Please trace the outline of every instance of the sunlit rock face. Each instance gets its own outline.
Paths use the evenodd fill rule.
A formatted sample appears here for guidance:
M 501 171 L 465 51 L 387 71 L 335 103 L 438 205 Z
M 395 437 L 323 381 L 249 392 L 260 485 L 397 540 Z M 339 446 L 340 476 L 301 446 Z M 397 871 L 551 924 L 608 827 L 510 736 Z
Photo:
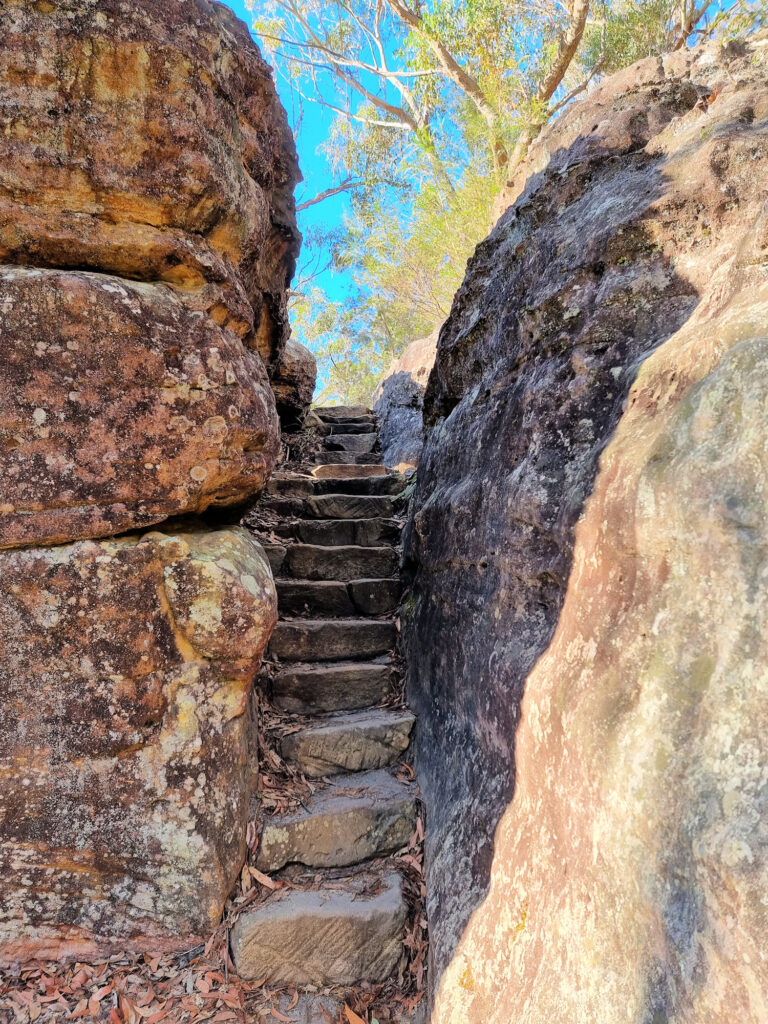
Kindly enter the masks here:
M 408 549 L 415 581 L 405 626 L 411 701 L 419 715 L 419 776 L 428 807 L 428 885 L 434 965 L 434 1021 L 536 1024 L 558 1020 L 650 1024 L 764 1020 L 768 1011 L 768 951 L 766 947 L 768 698 L 768 560 L 768 471 L 764 440 L 768 422 L 768 221 L 765 186 L 768 175 L 768 38 L 643 61 L 606 82 L 560 117 L 534 148 L 515 202 L 476 253 L 441 337 L 425 403 L 429 432 L 420 468 Z
M 169 532 L 0 553 L 0 659 L 4 683 L 0 720 L 3 742 L 0 759 L 0 964 L 39 958 L 77 959 L 124 949 L 146 950 L 182 948 L 213 930 L 244 857 L 249 775 L 247 698 L 254 672 L 276 620 L 276 595 L 264 551 L 244 529 Z
M 410 343 L 399 358 L 392 363 L 374 395 L 374 411 L 377 416 L 385 466 L 404 468 L 416 468 L 424 442 L 423 417 L 423 403 L 426 384 L 435 359 L 438 331 L 428 336 Z
M 235 331 L 271 365 L 278 361 L 288 336 L 285 295 L 298 247 L 293 195 L 298 172 L 294 143 L 268 68 L 246 28 L 225 6 L 205 0 L 41 0 L 4 0 L 0 16 L 0 262 L 87 269 L 173 285 L 183 291 L 187 304 Z
M 244 857 L 249 784 L 247 698 L 276 618 L 274 584 L 262 550 L 244 531 L 206 529 L 172 517 L 244 502 L 263 488 L 279 453 L 279 423 L 269 378 L 281 362 L 287 341 L 286 294 L 299 244 L 292 192 L 298 173 L 293 141 L 268 68 L 244 26 L 224 6 L 204 0 L 5 0 L 0 6 L 0 680 L 0 964 L 16 965 L 37 957 L 65 960 L 129 951 L 188 948 L 213 930 Z
M 3 483 L 0 499 L 0 547 L 59 542 L 111 534 L 157 522 L 172 515 L 235 503 L 262 488 L 279 452 L 278 423 L 266 373 L 259 355 L 245 347 L 234 332 L 189 307 L 174 289 L 164 285 L 133 282 L 112 275 L 0 266 L 0 471 Z

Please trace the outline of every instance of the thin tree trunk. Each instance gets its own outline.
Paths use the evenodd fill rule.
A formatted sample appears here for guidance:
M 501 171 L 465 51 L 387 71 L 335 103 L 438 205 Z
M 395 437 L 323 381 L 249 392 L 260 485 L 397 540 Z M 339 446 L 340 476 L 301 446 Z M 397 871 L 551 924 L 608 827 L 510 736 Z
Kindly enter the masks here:
M 386 0 L 389 7 L 395 15 L 422 38 L 431 49 L 444 73 L 472 102 L 488 125 L 492 152 L 495 165 L 498 171 L 508 163 L 508 153 L 499 129 L 499 114 L 486 97 L 478 82 L 459 64 L 444 44 L 424 28 L 421 17 L 409 8 L 403 0 Z
M 589 8 L 589 0 L 572 0 L 568 25 L 560 38 L 556 56 L 542 81 L 537 89 L 535 98 L 540 104 L 548 103 L 565 76 L 581 42 L 586 24 Z M 519 136 L 512 154 L 509 165 L 508 179 L 510 179 L 521 164 L 531 145 L 544 126 L 547 120 L 525 127 Z

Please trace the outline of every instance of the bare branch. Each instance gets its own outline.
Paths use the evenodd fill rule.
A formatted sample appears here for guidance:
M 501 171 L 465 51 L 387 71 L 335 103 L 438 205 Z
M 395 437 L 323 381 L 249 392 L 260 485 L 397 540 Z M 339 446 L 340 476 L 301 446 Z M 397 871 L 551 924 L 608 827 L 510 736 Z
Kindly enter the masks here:
M 560 38 L 557 53 L 547 72 L 537 88 L 535 99 L 542 104 L 548 104 L 564 77 L 580 45 L 586 24 L 589 10 L 589 0 L 572 0 L 570 18 Z M 539 133 L 551 114 L 548 108 L 546 117 L 537 123 L 526 126 L 521 132 L 516 143 L 510 163 L 510 172 L 514 173 L 520 165 L 533 141 Z
M 443 42 L 426 30 L 420 16 L 409 8 L 403 0 L 386 0 L 387 4 L 394 14 L 424 40 L 433 52 L 444 74 L 472 101 L 494 135 L 493 142 L 494 157 L 497 167 L 506 164 L 508 157 L 505 147 L 497 130 L 499 119 L 498 112 L 487 99 L 477 80 L 464 69 L 453 56 Z
M 365 185 L 365 181 L 349 179 L 338 186 L 327 189 L 312 198 L 301 203 L 296 206 L 296 211 L 299 212 L 319 203 L 328 198 L 341 193 L 350 191 Z

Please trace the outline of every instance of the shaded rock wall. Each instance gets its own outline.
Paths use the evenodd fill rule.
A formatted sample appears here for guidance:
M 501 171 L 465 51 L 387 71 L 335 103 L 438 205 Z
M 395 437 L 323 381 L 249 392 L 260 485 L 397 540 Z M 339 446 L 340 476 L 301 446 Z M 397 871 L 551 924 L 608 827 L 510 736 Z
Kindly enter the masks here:
M 429 336 L 412 342 L 398 359 L 393 362 L 375 393 L 373 409 L 378 419 L 384 464 L 393 467 L 415 467 L 418 463 L 424 441 L 423 418 L 423 403 L 426 384 L 435 359 L 438 331 Z
M 763 936 L 768 847 L 762 826 L 766 789 L 766 610 L 760 581 L 766 576 L 765 405 L 768 122 L 768 38 L 643 61 L 609 80 L 559 118 L 533 149 L 522 191 L 473 258 L 441 337 L 425 403 L 428 431 L 407 545 L 415 582 L 405 629 L 411 702 L 419 716 L 419 775 L 428 811 L 427 854 L 436 1022 L 590 1020 L 636 1022 L 764 1019 L 768 972 Z
M 243 530 L 210 530 L 177 519 L 150 533 L 133 532 L 183 514 L 244 502 L 263 488 L 279 453 L 279 424 L 270 380 L 282 364 L 288 335 L 285 298 L 298 246 L 292 193 L 298 172 L 292 138 L 268 69 L 244 26 L 225 7 L 205 0 L 59 0 L 55 3 L 9 0 L 0 6 L 0 511 L 0 732 L 0 964 L 39 956 L 63 959 L 123 950 L 184 948 L 211 932 L 244 858 L 248 783 L 246 697 L 277 616 L 274 583 L 261 547 Z
M 311 404 L 317 380 L 317 365 L 314 355 L 304 346 L 293 339 L 289 339 L 272 380 L 272 389 L 275 396 L 277 409 L 283 429 L 295 429 L 301 424 Z

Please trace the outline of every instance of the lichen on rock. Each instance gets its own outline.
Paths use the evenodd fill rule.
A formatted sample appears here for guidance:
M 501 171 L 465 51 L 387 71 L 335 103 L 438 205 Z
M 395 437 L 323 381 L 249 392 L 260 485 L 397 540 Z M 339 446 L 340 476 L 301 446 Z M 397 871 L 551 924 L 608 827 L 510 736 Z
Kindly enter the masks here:
M 0 894 L 0 964 L 40 958 L 68 959 L 124 949 L 152 950 L 180 948 L 214 929 L 244 856 L 249 774 L 246 702 L 253 676 L 276 620 L 276 595 L 266 556 L 247 530 L 164 532 L 0 554 L 0 659 L 6 684 L 0 717 L 4 742 L 0 758 L 0 827 L 2 868 Z

